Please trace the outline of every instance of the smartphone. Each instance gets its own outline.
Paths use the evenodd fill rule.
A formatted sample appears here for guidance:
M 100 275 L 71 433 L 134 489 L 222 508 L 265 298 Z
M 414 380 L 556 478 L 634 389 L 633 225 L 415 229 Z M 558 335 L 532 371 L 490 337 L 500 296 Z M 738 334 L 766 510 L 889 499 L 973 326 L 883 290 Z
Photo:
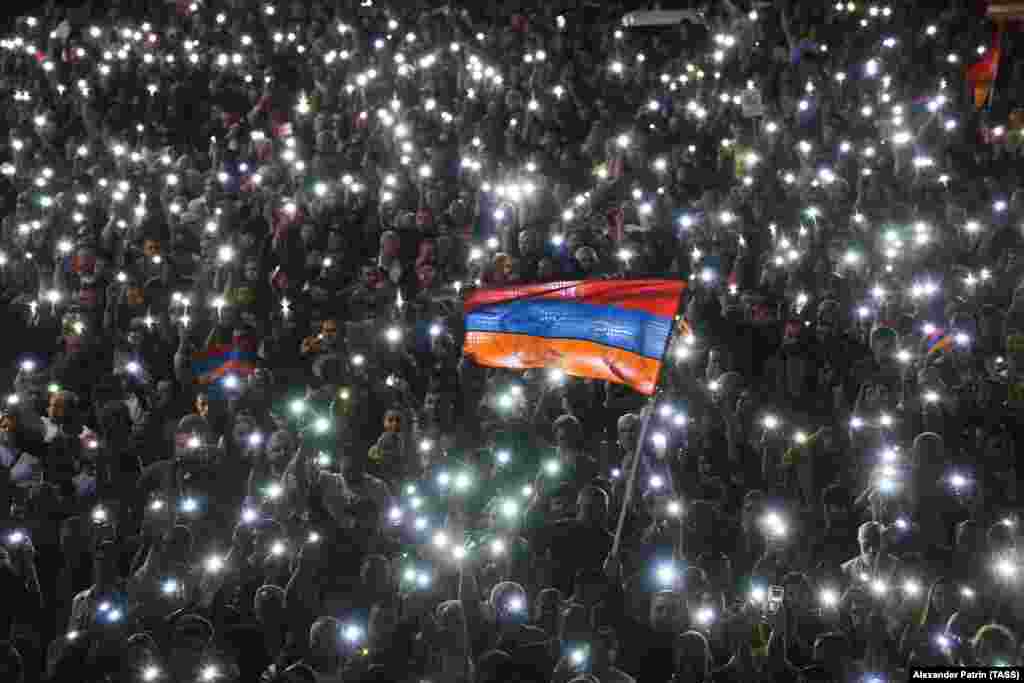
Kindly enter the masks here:
M 768 597 L 766 602 L 767 612 L 770 614 L 774 614 L 778 612 L 782 605 L 785 591 L 782 586 L 773 585 L 769 587 Z

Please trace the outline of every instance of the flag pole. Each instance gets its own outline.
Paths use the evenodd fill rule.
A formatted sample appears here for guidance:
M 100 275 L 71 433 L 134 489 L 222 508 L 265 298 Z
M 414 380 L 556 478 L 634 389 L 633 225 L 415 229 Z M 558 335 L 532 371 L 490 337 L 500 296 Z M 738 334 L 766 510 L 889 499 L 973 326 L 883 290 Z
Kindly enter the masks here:
M 628 510 L 632 500 L 636 477 L 638 472 L 641 453 L 646 440 L 654 410 L 654 403 L 657 397 L 665 364 L 665 358 L 675 336 L 680 315 L 678 311 L 672 320 L 672 325 L 661 354 L 662 362 L 654 388 L 648 403 L 645 407 L 640 434 L 635 449 L 627 479 L 626 487 L 609 558 L 617 558 L 620 548 L 622 535 Z

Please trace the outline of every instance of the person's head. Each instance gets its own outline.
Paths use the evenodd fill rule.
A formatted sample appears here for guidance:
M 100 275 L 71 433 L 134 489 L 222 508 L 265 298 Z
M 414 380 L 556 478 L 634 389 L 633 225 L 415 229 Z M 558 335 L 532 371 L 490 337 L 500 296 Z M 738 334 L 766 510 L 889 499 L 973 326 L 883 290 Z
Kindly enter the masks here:
M 932 468 L 942 464 L 944 457 L 944 444 L 941 436 L 933 432 L 923 432 L 914 439 L 912 450 L 912 458 L 917 465 Z
M 333 318 L 326 318 L 321 322 L 320 331 L 322 346 L 326 348 L 335 348 L 338 343 L 338 336 L 339 330 L 338 321 Z
M 882 546 L 882 526 L 876 522 L 864 522 L 858 529 L 858 542 L 862 558 L 869 562 L 874 562 L 881 552 Z
M 533 624 L 544 630 L 550 636 L 555 635 L 558 629 L 559 609 L 562 599 L 560 591 L 555 588 L 545 588 L 539 592 L 532 608 L 531 620 Z
M 387 259 L 394 258 L 398 256 L 400 248 L 400 239 L 398 233 L 390 230 L 385 232 L 381 235 L 380 242 L 380 256 Z
M 976 666 L 987 667 L 1007 667 L 1017 663 L 1018 646 L 1017 639 L 1011 630 L 999 624 L 989 623 L 978 629 L 971 641 Z
M 596 527 L 603 526 L 608 516 L 609 502 L 607 492 L 595 486 L 586 486 L 579 494 L 577 500 L 577 520 L 582 523 Z
M 712 401 L 717 405 L 723 405 L 732 408 L 736 406 L 739 397 L 744 385 L 744 380 L 740 373 L 733 371 L 726 371 L 717 378 L 717 388 L 712 395 Z
M 672 633 L 678 628 L 682 613 L 681 596 L 674 592 L 665 590 L 655 593 L 651 599 L 648 619 L 650 628 L 659 633 Z
M 728 370 L 724 349 L 717 347 L 708 350 L 707 364 L 705 372 L 705 379 L 710 382 L 719 378 L 722 374 Z
M 954 536 L 955 547 L 958 553 L 967 560 L 982 549 L 985 537 L 983 530 L 977 522 L 973 520 L 964 520 L 956 525 Z
M 949 580 L 944 577 L 939 577 L 932 582 L 928 591 L 924 608 L 921 615 L 921 625 L 944 624 L 953 610 L 953 604 L 951 600 L 953 587 Z
M 525 256 L 533 255 L 539 248 L 540 242 L 534 231 L 530 230 L 521 230 L 518 236 L 518 246 L 520 255 Z
M 1006 553 L 1014 553 L 1016 545 L 1016 540 L 1013 528 L 1007 524 L 1004 520 L 999 520 L 990 526 L 986 535 L 987 544 L 989 551 L 997 554 Z
M 847 489 L 839 485 L 831 485 L 826 488 L 822 495 L 823 514 L 826 528 L 843 528 L 851 519 L 852 499 Z
M 461 648 L 465 641 L 465 630 L 466 626 L 465 617 L 461 603 L 457 600 L 448 600 L 437 606 L 435 613 L 435 620 L 444 646 Z
M 311 667 L 304 663 L 298 662 L 290 666 L 280 673 L 276 679 L 274 679 L 274 683 L 317 683 L 317 678 L 316 674 Z
M 376 604 L 371 607 L 367 624 L 367 632 L 368 642 L 371 648 L 379 650 L 387 646 L 396 631 L 399 622 L 397 609 L 391 605 L 381 604 Z
M 249 438 L 256 430 L 256 425 L 253 417 L 247 413 L 240 413 L 236 415 L 231 431 L 232 446 L 240 452 L 246 449 L 249 444 Z
M 518 583 L 506 581 L 496 584 L 491 590 L 488 601 L 488 606 L 499 624 L 512 623 L 521 623 L 526 620 L 529 603 L 525 589 Z
M 832 300 L 825 300 L 819 306 L 817 314 L 816 331 L 818 338 L 823 340 L 831 338 L 838 334 L 840 330 L 840 318 L 841 316 L 839 302 Z
M 273 627 L 281 624 L 285 616 L 285 594 L 281 587 L 267 584 L 260 587 L 255 594 L 253 606 L 255 616 L 261 624 Z
M 280 468 L 284 467 L 292 456 L 295 447 L 292 435 L 288 432 L 283 430 L 278 430 L 272 434 L 267 444 L 266 452 L 266 456 L 270 464 L 275 467 Z
M 609 627 L 603 627 L 598 629 L 593 639 L 590 654 L 590 664 L 593 671 L 598 672 L 607 671 L 609 667 L 614 666 L 618 656 L 620 645 L 615 631 Z
M 797 614 L 809 614 L 814 607 L 814 597 L 811 584 L 807 576 L 798 572 L 792 572 L 783 577 L 782 584 L 785 591 L 785 600 L 788 606 L 792 608 Z
M 678 636 L 675 643 L 675 672 L 685 681 L 704 681 L 710 675 L 712 662 L 710 647 L 705 636 L 697 631 L 688 631 Z
M 314 670 L 323 673 L 334 673 L 341 663 L 342 654 L 339 645 L 342 634 L 342 624 L 337 618 L 324 616 L 319 618 L 312 624 L 309 634 L 309 650 Z
M 210 403 L 208 395 L 204 392 L 198 392 L 194 400 L 195 413 L 201 417 L 208 418 L 210 411 Z
M 26 673 L 24 663 L 20 653 L 12 644 L 5 642 L 0 643 L 0 679 L 12 683 L 24 683 Z
M 63 421 L 69 418 L 77 403 L 77 396 L 71 392 L 64 390 L 54 392 L 49 395 L 49 402 L 47 412 L 48 417 L 56 421 Z
M 126 641 L 122 658 L 125 670 L 135 672 L 145 665 L 151 663 L 159 657 L 159 648 L 153 637 L 148 633 L 136 633 Z
M 872 331 L 870 338 L 870 347 L 877 363 L 887 363 L 891 362 L 894 356 L 898 339 L 896 332 L 892 328 L 884 327 L 879 327 Z
M 100 544 L 96 549 L 93 555 L 93 577 L 94 583 L 98 586 L 110 586 L 118 577 L 118 558 L 116 545 L 111 541 L 107 541 Z
M 360 477 L 365 474 L 368 461 L 368 456 L 366 452 L 359 448 L 348 448 L 338 457 L 338 461 L 341 471 L 348 477 Z
M 589 246 L 582 246 L 574 251 L 574 257 L 581 271 L 585 273 L 589 273 L 593 271 L 597 268 L 599 259 L 596 250 Z
M 64 519 L 60 526 L 59 537 L 60 550 L 66 562 L 72 563 L 82 556 L 88 549 L 88 531 L 82 517 L 77 515 Z
M 631 454 L 635 451 L 639 436 L 640 424 L 640 417 L 634 413 L 626 413 L 619 418 L 617 424 L 617 432 L 619 445 L 626 453 Z
M 579 450 L 582 444 L 583 436 L 582 427 L 579 421 L 575 416 L 566 414 L 558 417 L 553 424 L 554 437 L 555 445 L 561 450 L 573 452 Z
M 196 614 L 187 613 L 181 615 L 174 623 L 167 655 L 167 663 L 171 669 L 181 673 L 194 671 L 209 649 L 215 633 L 212 623 L 206 619 Z
M 154 406 L 159 409 L 165 409 L 170 406 L 174 399 L 174 383 L 169 380 L 161 380 L 157 382 L 154 398 Z
M 164 535 L 163 542 L 163 553 L 165 558 L 172 563 L 186 563 L 191 557 L 194 544 L 193 534 L 185 524 L 176 524 Z
M 386 592 L 391 585 L 391 566 L 388 560 L 385 556 L 377 554 L 373 554 L 365 557 L 362 562 L 360 568 L 360 579 L 363 586 L 375 592 Z
M 476 683 L 503 683 L 509 679 L 509 673 L 514 665 L 514 660 L 508 653 L 500 650 L 492 650 L 481 655 L 476 672 Z
M 563 644 L 584 643 L 590 640 L 592 633 L 586 606 L 573 603 L 566 606 L 561 610 L 559 624 L 559 639 Z
M 745 496 L 743 502 L 741 516 L 741 522 L 744 533 L 750 534 L 756 532 L 758 528 L 758 520 L 760 519 L 765 503 L 763 492 L 755 489 L 748 492 Z
M 423 410 L 423 415 L 426 420 L 431 423 L 444 421 L 446 414 L 447 403 L 443 394 L 436 391 L 429 391 L 424 395 Z
M 823 666 L 831 672 L 841 672 L 846 668 L 850 655 L 850 644 L 846 636 L 840 632 L 828 632 L 820 635 L 814 640 L 812 651 L 812 662 Z

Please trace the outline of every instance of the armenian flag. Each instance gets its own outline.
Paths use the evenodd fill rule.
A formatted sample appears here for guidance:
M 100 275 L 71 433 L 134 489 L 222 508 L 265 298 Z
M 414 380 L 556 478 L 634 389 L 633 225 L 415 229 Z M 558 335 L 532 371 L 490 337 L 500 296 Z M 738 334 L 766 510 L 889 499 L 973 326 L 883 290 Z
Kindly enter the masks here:
M 545 368 L 560 369 L 568 375 L 610 381 L 627 385 L 646 395 L 654 394 L 662 361 L 686 285 L 685 281 L 649 280 L 605 280 L 560 282 L 480 290 L 473 293 L 464 304 L 466 330 L 464 353 L 482 366 L 516 369 Z
M 192 358 L 192 373 L 198 383 L 208 386 L 214 385 L 229 374 L 243 377 L 252 373 L 258 365 L 258 355 L 255 343 L 248 341 L 239 341 L 220 344 L 212 344 L 204 350 L 195 352 Z
M 936 355 L 947 351 L 953 347 L 954 343 L 954 337 L 946 332 L 944 329 L 939 328 L 931 332 L 930 334 L 926 334 L 924 340 L 926 352 L 926 356 Z
M 987 48 L 979 60 L 967 68 L 965 78 L 974 100 L 976 109 L 981 109 L 989 103 L 994 85 L 997 79 L 1002 53 L 1001 45 L 1002 45 L 1003 26 L 1000 24 L 993 36 L 993 44 Z

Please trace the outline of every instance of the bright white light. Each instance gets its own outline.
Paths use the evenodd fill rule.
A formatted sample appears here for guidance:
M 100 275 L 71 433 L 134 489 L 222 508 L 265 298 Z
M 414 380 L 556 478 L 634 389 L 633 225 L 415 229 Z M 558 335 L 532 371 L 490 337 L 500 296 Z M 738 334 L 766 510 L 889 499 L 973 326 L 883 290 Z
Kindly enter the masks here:
M 994 568 L 997 574 L 1002 578 L 1007 579 L 1014 578 L 1017 573 L 1017 566 L 1009 558 L 1002 558 L 995 564 Z

